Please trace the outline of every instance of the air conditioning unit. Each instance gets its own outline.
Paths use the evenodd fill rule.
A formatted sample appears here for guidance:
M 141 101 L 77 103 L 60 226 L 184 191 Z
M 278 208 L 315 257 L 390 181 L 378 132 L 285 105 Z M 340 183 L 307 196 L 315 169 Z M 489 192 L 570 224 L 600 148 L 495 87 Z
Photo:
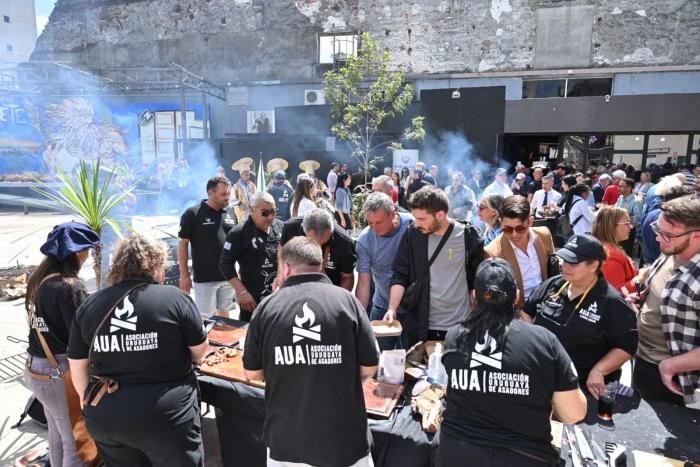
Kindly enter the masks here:
M 304 99 L 304 105 L 325 105 L 325 98 L 323 90 L 305 90 Z

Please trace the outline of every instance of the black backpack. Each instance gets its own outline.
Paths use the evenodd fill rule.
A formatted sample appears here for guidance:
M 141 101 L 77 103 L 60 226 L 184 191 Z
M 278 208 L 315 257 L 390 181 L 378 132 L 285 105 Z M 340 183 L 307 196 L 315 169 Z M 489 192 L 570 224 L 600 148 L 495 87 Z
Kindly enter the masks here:
M 557 219 L 557 229 L 558 235 L 563 238 L 567 238 L 571 235 L 573 231 L 573 227 L 578 223 L 583 215 L 581 215 L 577 218 L 576 218 L 572 224 L 569 219 L 569 213 L 571 209 L 578 202 L 582 199 L 577 199 L 570 205 L 569 212 L 563 211 L 561 215 Z

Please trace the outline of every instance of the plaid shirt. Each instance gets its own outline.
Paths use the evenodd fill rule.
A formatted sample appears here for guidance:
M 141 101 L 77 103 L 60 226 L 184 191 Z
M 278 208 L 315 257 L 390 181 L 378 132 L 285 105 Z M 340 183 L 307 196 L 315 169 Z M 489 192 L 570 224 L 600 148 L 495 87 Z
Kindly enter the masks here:
M 668 348 L 673 356 L 679 355 L 700 348 L 700 252 L 686 263 L 678 266 L 662 293 L 660 310 L 662 322 L 662 328 Z M 694 390 L 700 386 L 700 369 L 689 372 L 677 374 L 684 394 L 685 403 L 695 403 Z M 666 256 L 662 254 L 654 263 L 648 279 L 651 279 L 665 260 Z

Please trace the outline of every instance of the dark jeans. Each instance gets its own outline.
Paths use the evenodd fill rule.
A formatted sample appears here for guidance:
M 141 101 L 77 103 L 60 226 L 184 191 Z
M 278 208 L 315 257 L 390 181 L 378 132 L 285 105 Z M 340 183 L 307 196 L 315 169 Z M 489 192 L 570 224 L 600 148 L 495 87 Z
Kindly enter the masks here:
M 143 431 L 133 430 L 104 430 L 93 427 L 88 423 L 88 428 L 107 467 L 127 466 L 134 467 L 160 466 L 177 467 L 203 467 L 203 454 L 200 413 L 198 407 L 195 416 L 188 422 L 172 426 L 167 429 Z
M 530 467 L 542 467 L 548 465 L 557 465 L 553 463 L 548 463 L 519 453 L 506 448 L 501 448 L 481 446 L 451 437 L 441 433 L 438 451 L 438 467 L 451 467 L 455 466 L 468 467 L 472 466 L 477 467 L 496 467 L 507 466 Z
M 659 373 L 658 365 L 646 361 L 640 358 L 635 358 L 632 379 L 632 387 L 639 393 L 642 398 L 649 400 L 660 400 L 683 406 L 684 404 L 683 398 L 669 391 L 663 383 Z M 673 377 L 676 382 L 678 377 Z

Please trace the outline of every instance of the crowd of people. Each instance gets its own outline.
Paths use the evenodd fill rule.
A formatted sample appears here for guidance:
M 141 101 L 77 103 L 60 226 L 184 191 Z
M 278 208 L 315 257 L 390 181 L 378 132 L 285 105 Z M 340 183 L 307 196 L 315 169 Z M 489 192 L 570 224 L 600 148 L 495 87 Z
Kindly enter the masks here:
M 442 360 L 447 372 L 447 394 L 438 455 L 440 465 L 556 465 L 559 455 L 551 448 L 550 415 L 568 424 L 585 417 L 587 398 L 598 398 L 606 383 L 619 381 L 623 364 L 633 362 L 633 387 L 642 397 L 680 405 L 694 403 L 700 380 L 700 168 L 688 167 L 660 178 L 622 166 L 590 169 L 584 174 L 562 164 L 554 168 L 517 166 L 513 173 L 498 168 L 486 184 L 480 171 L 450 171 L 443 180 L 436 165 L 392 170 L 373 178 L 360 206 L 353 197 L 365 180 L 334 162 L 324 182 L 315 177 L 318 162 L 304 161 L 294 187 L 286 177 L 287 162 L 279 158 L 269 168 L 273 178 L 263 192 L 250 182 L 252 161 L 242 159 L 233 165 L 241 177 L 234 184 L 221 174 L 208 180 L 205 200 L 182 211 L 178 257 L 181 290 L 162 285 L 165 253 L 161 244 L 134 234 L 118 243 L 108 277 L 110 286 L 88 297 L 76 274 L 99 239 L 88 227 L 74 223 L 57 226 L 41 250 L 47 257 L 29 281 L 27 301 L 31 325 L 27 381 L 48 412 L 52 465 L 80 465 L 65 398 L 71 388 L 61 380 L 69 369 L 87 427 L 106 465 L 203 465 L 194 365 L 201 363 L 208 346 L 201 319 L 238 310 L 238 318 L 249 323 L 242 360 L 248 379 L 266 381 L 266 419 L 264 433 L 269 465 L 373 465 L 361 384 L 376 373 L 380 350 L 409 348 L 421 340 L 446 341 Z M 400 321 L 403 331 L 401 337 L 374 337 L 370 320 Z M 356 230 L 360 216 L 367 226 Z

